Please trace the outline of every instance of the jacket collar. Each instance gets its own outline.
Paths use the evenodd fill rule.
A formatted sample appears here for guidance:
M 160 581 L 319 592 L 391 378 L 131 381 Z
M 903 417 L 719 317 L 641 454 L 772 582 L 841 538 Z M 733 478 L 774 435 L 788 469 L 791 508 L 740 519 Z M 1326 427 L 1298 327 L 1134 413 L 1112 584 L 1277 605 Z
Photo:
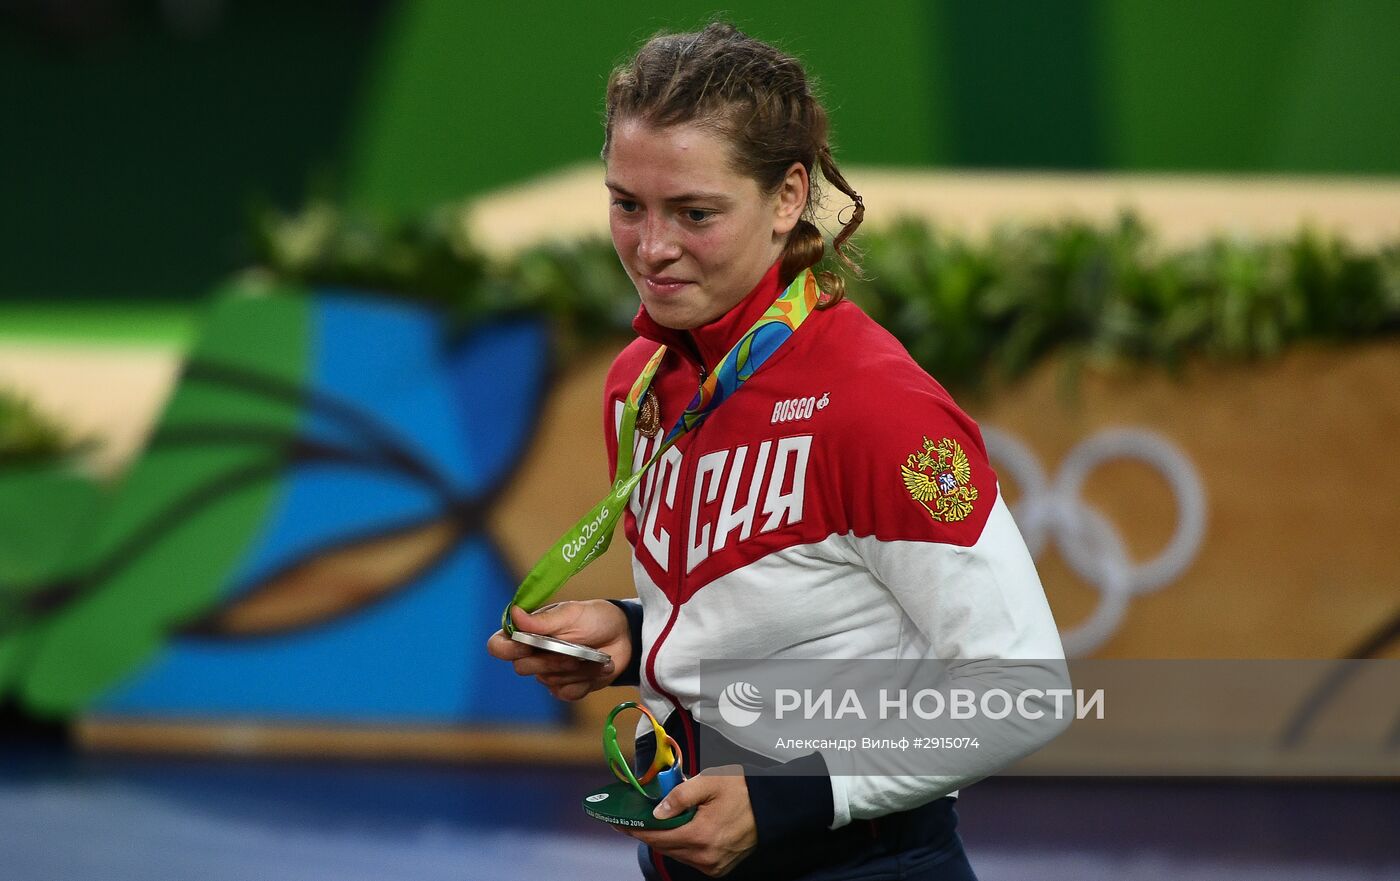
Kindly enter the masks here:
M 713 370 L 718 363 L 774 302 L 783 290 L 779 274 L 781 259 L 770 267 L 754 289 L 726 313 L 708 324 L 686 331 L 671 329 L 655 323 L 642 305 L 632 323 L 633 328 L 641 337 L 666 345 L 706 372 Z

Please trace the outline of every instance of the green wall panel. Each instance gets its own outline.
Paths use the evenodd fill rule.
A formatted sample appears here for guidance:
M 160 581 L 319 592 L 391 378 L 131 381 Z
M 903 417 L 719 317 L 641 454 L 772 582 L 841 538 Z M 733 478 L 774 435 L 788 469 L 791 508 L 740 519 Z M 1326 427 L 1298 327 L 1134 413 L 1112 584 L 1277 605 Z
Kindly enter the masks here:
M 113 33 L 98 39 L 64 41 L 14 15 L 0 31 L 0 166 L 10 170 L 0 202 L 0 299 L 196 298 L 251 257 L 242 234 L 247 201 L 261 194 L 294 206 L 318 171 L 330 171 L 334 194 L 384 212 L 410 211 L 525 179 L 598 154 L 603 86 L 609 69 L 656 29 L 693 29 L 716 13 L 712 4 L 688 0 L 661 6 L 630 0 L 604 4 L 439 0 L 320 0 L 290 5 L 254 0 L 230 6 L 217 30 L 194 40 L 171 35 L 155 8 L 133 7 Z M 727 13 L 743 27 L 800 55 L 819 79 L 833 117 L 839 159 L 877 165 L 1400 175 L 1400 0 L 906 0 L 858 5 L 822 0 L 801 4 L 756 0 Z M 0 308 L 0 333 L 19 319 Z
M 711 3 L 675 2 L 659 14 L 655 4 L 626 0 L 609 4 L 558 4 L 548 13 L 523 17 L 514 3 L 465 4 L 452 0 L 418 0 L 405 4 L 391 30 L 351 148 L 350 193 L 358 204 L 392 210 L 421 208 L 449 196 L 468 194 L 596 156 L 600 147 L 602 98 L 608 72 L 647 36 L 660 29 L 690 29 L 701 25 L 711 16 Z M 855 161 L 914 166 L 939 161 L 946 153 L 938 141 L 933 120 L 942 101 L 936 50 L 928 42 L 925 5 L 907 0 L 864 11 L 830 0 L 802 4 L 803 18 L 793 19 L 791 4 L 769 0 L 747 4 L 732 17 L 743 28 L 799 54 L 818 77 L 833 117 L 838 156 Z
M 1393 0 L 1349 0 L 1335 3 L 1310 3 L 1305 13 L 1306 38 L 1292 69 L 1291 86 L 1279 111 L 1272 150 L 1265 158 L 1268 168 L 1317 172 L 1400 174 L 1400 3 Z
M 162 415 L 154 439 L 115 490 L 75 559 L 74 570 L 85 572 L 79 597 L 18 635 L 17 647 L 0 644 L 0 682 L 21 675 L 5 664 L 23 664 L 21 687 L 27 706 L 54 717 L 71 713 L 148 660 L 176 626 L 207 612 L 231 570 L 284 492 L 283 463 L 303 413 L 297 401 L 273 399 L 257 390 L 188 377 L 183 375 Z M 228 297 L 221 299 L 211 311 L 191 355 L 201 363 L 242 370 L 300 387 L 304 385 L 313 347 L 310 299 L 304 296 Z M 183 429 L 210 435 L 200 442 L 158 443 L 160 436 Z M 249 442 L 238 432 L 263 430 L 274 442 Z
M 1102 167 L 1106 158 L 1102 95 L 1100 90 L 1101 46 L 1099 19 L 1093 2 L 1024 3 L 1017 0 L 988 0 L 972 3 L 961 0 L 942 0 L 936 7 L 930 43 L 942 46 L 950 98 L 943 113 L 936 107 L 931 109 L 951 146 L 949 164 L 971 167 L 1086 169 Z
M 1106 60 L 1102 73 L 1112 118 L 1109 166 L 1140 169 L 1271 172 L 1398 173 L 1400 169 L 1400 58 L 1394 44 L 1400 33 L 1400 4 L 1386 0 L 1249 0 L 1167 3 L 1151 0 L 1101 0 Z
M 294 3 L 250 0 L 228 5 L 218 29 L 201 37 L 179 37 L 162 21 L 158 4 L 114 4 L 110 31 L 67 40 L 25 30 L 0 17 L 0 209 L 0 299 L 88 299 L 105 297 L 188 298 L 204 296 L 210 285 L 246 263 L 250 255 L 241 245 L 248 204 L 255 195 L 290 201 L 302 199 L 313 169 L 335 169 L 365 56 L 378 31 L 375 9 L 362 1 L 316 0 Z

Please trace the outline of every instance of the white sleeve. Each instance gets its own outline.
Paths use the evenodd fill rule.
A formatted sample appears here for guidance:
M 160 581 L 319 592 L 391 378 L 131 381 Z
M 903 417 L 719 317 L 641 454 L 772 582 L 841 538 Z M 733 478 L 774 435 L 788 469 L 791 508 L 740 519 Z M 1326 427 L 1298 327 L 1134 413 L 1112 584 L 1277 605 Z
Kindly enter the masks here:
M 1056 714 L 1055 689 L 1063 695 L 1070 687 L 1059 635 L 1031 557 L 1000 492 L 976 542 L 967 547 L 933 541 L 883 541 L 872 536 L 851 538 L 857 557 L 889 591 L 928 646 L 927 657 L 949 662 L 948 685 L 976 690 L 1000 689 L 1021 698 L 1031 713 L 1014 712 L 1004 720 L 977 722 L 978 749 L 960 750 L 949 773 L 923 776 L 832 776 L 835 828 L 850 822 L 912 808 L 946 795 L 998 771 L 1040 748 L 1060 733 L 1071 721 L 1065 713 Z

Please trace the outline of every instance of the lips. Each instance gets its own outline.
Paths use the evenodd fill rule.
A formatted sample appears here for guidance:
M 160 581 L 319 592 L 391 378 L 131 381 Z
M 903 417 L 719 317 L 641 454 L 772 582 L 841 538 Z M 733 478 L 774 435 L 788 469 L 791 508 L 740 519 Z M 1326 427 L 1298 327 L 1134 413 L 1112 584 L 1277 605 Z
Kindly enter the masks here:
M 669 277 L 644 276 L 643 280 L 649 291 L 654 294 L 663 296 L 676 294 L 692 282 L 687 280 Z

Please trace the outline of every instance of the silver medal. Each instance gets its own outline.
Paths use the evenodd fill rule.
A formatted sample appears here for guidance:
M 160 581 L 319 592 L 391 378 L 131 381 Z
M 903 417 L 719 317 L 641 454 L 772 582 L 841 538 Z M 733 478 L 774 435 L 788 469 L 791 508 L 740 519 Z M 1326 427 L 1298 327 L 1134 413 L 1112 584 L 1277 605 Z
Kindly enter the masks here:
M 512 640 L 532 647 L 598 663 L 604 663 L 610 660 L 610 655 L 590 647 L 561 640 L 545 635 L 529 633 L 517 630 L 510 635 Z

